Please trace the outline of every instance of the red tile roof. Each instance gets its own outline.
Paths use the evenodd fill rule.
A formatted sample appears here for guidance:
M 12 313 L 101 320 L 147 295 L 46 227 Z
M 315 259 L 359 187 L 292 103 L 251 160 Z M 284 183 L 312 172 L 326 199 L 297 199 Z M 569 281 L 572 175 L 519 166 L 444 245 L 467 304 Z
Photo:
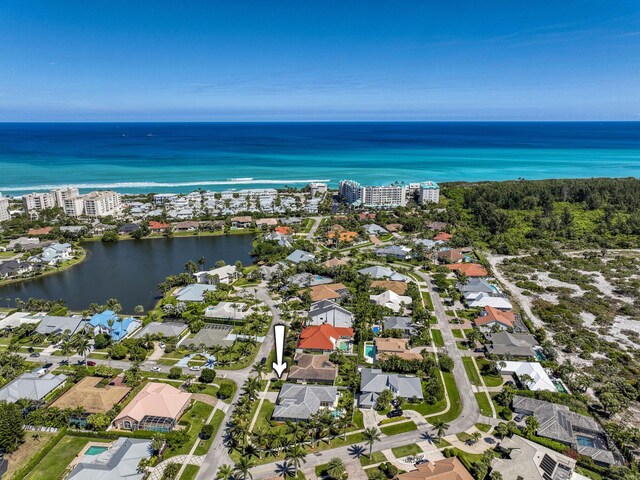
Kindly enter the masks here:
M 150 230 L 161 230 L 165 229 L 170 228 L 171 225 L 169 224 L 156 221 L 149 221 L 149 226 Z
M 52 227 L 45 227 L 36 229 L 31 229 L 28 231 L 28 235 L 36 236 L 41 235 L 47 235 L 52 232 Z
M 456 271 L 460 274 L 464 274 L 468 277 L 484 277 L 488 276 L 488 273 L 484 267 L 478 264 L 474 263 L 463 263 L 461 264 L 451 264 L 444 266 L 452 271 Z
M 326 350 L 335 350 L 335 341 L 342 337 L 352 338 L 354 333 L 352 328 L 336 327 L 328 324 L 324 324 L 319 326 L 311 326 L 307 327 L 301 332 L 298 347 L 303 349 Z
M 440 232 L 432 239 L 435 241 L 443 241 L 445 242 L 451 240 L 451 238 L 454 236 L 450 234 L 445 232 Z
M 506 312 L 502 311 L 490 306 L 487 306 L 483 308 L 487 315 L 477 317 L 474 321 L 477 326 L 486 325 L 493 322 L 497 322 L 502 324 L 508 327 L 514 327 L 515 318 L 515 314 L 512 312 Z
M 291 235 L 292 231 L 292 230 L 290 227 L 286 226 L 279 226 L 274 229 L 276 233 L 278 233 L 282 235 Z

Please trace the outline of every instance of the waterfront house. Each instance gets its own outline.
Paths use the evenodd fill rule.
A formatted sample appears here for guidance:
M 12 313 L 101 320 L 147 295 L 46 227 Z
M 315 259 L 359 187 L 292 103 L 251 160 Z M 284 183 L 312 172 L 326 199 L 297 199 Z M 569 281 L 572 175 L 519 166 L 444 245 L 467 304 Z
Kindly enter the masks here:
M 284 384 L 279 392 L 275 408 L 273 412 L 272 418 L 277 421 L 284 421 L 288 420 L 299 421 L 308 420 L 322 409 L 333 408 L 337 407 L 338 397 L 338 392 L 336 387 L 328 386 L 316 386 L 292 384 Z
M 170 385 L 162 383 L 149 382 L 142 389 L 116 417 L 113 421 L 115 428 L 135 431 L 140 430 L 169 431 L 174 429 L 180 417 L 190 404 L 191 394 L 182 391 Z
M 432 462 L 421 463 L 416 465 L 416 469 L 397 476 L 398 480 L 474 480 L 474 478 L 469 472 L 458 458 L 454 457 L 446 458 Z M 504 477 L 507 479 L 513 477 Z
M 68 335 L 72 335 L 81 330 L 87 323 L 82 316 L 78 315 L 69 317 L 65 316 L 52 316 L 46 315 L 35 329 L 35 332 L 45 335 L 58 335 L 66 332 Z
M 18 276 L 23 275 L 30 272 L 34 270 L 35 266 L 31 263 L 27 262 L 23 262 L 19 260 L 9 260 L 4 262 L 0 263 L 0 278 L 9 278 Z
M 171 229 L 171 225 L 167 223 L 156 221 L 149 221 L 149 228 L 152 233 L 160 233 L 169 232 Z
M 247 304 L 238 302 L 228 302 L 222 301 L 214 306 L 209 306 L 205 309 L 204 316 L 207 318 L 221 320 L 244 321 L 247 316 L 254 312 L 253 308 L 248 308 Z
M 55 375 L 51 373 L 44 373 L 45 369 L 38 369 L 38 371 L 23 373 L 15 379 L 8 383 L 0 389 L 0 401 L 5 401 L 9 403 L 16 402 L 22 399 L 32 400 L 37 402 L 41 401 L 50 393 L 64 384 L 68 377 L 63 374 Z
M 330 352 L 339 348 L 343 343 L 346 347 L 353 338 L 354 333 L 353 328 L 337 327 L 327 324 L 323 324 L 318 326 L 309 326 L 303 329 L 300 335 L 300 340 L 297 347 L 304 350 L 311 350 L 325 352 Z
M 217 284 L 219 283 L 230 284 L 236 281 L 241 275 L 235 265 L 223 265 L 225 266 L 206 271 L 200 271 L 193 274 L 198 284 Z
M 26 324 L 33 324 L 41 322 L 44 317 L 47 317 L 45 312 L 34 313 L 30 312 L 22 312 L 18 311 L 0 320 L 0 330 L 4 330 L 6 329 L 11 330 Z
M 500 356 L 504 356 L 533 358 L 536 357 L 536 352 L 535 347 L 538 347 L 539 345 L 534 336 L 527 333 L 511 333 L 505 331 L 501 332 L 488 334 L 486 337 L 487 341 L 485 347 L 488 354 L 492 354 Z
M 505 362 L 499 362 L 500 374 L 509 374 L 516 377 L 522 385 L 526 386 L 529 390 L 536 391 L 544 391 L 557 392 L 556 386 L 540 363 L 534 362 L 507 361 Z
M 387 267 L 376 265 L 370 267 L 364 268 L 357 271 L 362 275 L 370 275 L 374 279 L 388 279 L 396 281 L 401 281 L 405 282 L 409 279 L 407 277 Z
M 297 249 L 284 259 L 292 263 L 297 264 L 305 262 L 315 262 L 316 256 L 312 253 L 306 252 L 302 250 Z
M 338 367 L 329 360 L 329 354 L 322 354 L 296 353 L 294 359 L 295 365 L 290 368 L 287 378 L 287 380 L 299 383 L 320 383 L 333 385 L 337 376 L 338 371 Z
M 195 284 L 190 284 L 183 287 L 178 288 L 174 293 L 177 300 L 183 302 L 203 302 L 206 293 L 210 291 L 216 291 L 217 289 L 216 285 L 204 284 L 199 283 Z
M 26 251 L 39 247 L 40 239 L 36 237 L 30 238 L 32 237 L 21 237 L 17 239 L 10 240 L 7 246 L 7 250 L 19 250 Z
M 414 335 L 416 331 L 412 321 L 411 317 L 403 316 L 387 316 L 383 318 L 383 330 L 397 330 L 401 331 L 404 338 L 409 338 Z
M 474 319 L 474 323 L 481 331 L 491 331 L 497 328 L 501 330 L 512 329 L 515 327 L 516 318 L 514 312 L 506 312 L 490 306 L 486 306 L 479 316 Z
M 402 312 L 406 306 L 411 305 L 413 299 L 409 296 L 402 296 L 395 293 L 389 290 L 388 290 L 377 295 L 370 295 L 369 297 L 372 303 L 383 306 L 391 310 L 396 313 Z
M 146 474 L 139 466 L 141 460 L 150 458 L 153 452 L 150 440 L 121 437 L 109 446 L 106 451 L 93 455 L 84 455 L 65 479 L 70 480 L 142 480 Z
M 105 310 L 103 312 L 93 315 L 89 321 L 89 325 L 93 330 L 94 336 L 101 333 L 110 336 L 113 341 L 118 342 L 141 326 L 139 321 L 131 317 L 124 318 L 120 317 L 110 310 Z
M 164 322 L 151 322 L 135 333 L 134 338 L 142 338 L 147 334 L 159 337 L 166 338 L 174 337 L 179 338 L 188 328 L 185 323 L 162 321 Z
M 72 246 L 68 243 L 53 243 L 43 249 L 39 255 L 36 255 L 29 258 L 29 262 L 44 264 L 50 266 L 55 266 L 71 258 L 72 256 Z
M 259 219 L 255 221 L 256 225 L 257 226 L 264 229 L 264 228 L 277 226 L 278 222 L 276 218 L 262 218 L 264 219 Z
M 360 392 L 358 402 L 360 408 L 374 408 L 378 397 L 381 392 L 388 389 L 397 397 L 408 399 L 414 398 L 423 399 L 422 386 L 421 380 L 415 376 L 390 373 L 383 373 L 381 369 L 363 368 L 361 372 L 361 377 Z
M 317 325 L 328 324 L 337 327 L 345 327 L 349 328 L 353 326 L 354 316 L 350 311 L 329 300 L 322 300 L 312 304 L 308 316 L 306 324 L 309 325 Z
M 563 443 L 569 446 L 579 454 L 590 458 L 598 465 L 609 466 L 617 463 L 613 455 L 609 450 L 604 430 L 596 420 L 590 417 L 573 412 L 566 406 L 517 395 L 512 400 L 513 411 L 519 414 L 534 416 L 538 423 L 536 435 Z
M 230 217 L 231 226 L 235 228 L 250 228 L 253 224 L 253 222 L 252 217 L 248 216 L 239 216 L 235 217 Z
M 199 227 L 199 223 L 195 221 L 181 221 L 183 222 L 178 222 L 173 224 L 173 227 L 174 231 L 179 232 L 193 232 L 197 231 Z

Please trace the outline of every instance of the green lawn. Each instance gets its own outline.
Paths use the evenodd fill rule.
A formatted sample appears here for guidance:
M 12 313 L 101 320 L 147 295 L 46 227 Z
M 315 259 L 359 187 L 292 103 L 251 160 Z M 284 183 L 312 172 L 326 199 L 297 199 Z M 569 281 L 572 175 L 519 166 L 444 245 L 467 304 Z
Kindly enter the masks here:
M 444 343 L 441 330 L 436 329 L 431 329 L 432 334 L 435 347 L 444 347 Z
M 211 445 L 216 434 L 223 422 L 225 417 L 225 413 L 221 410 L 216 410 L 212 419 L 210 423 L 214 428 L 212 435 L 209 439 L 204 441 L 200 441 L 200 443 L 193 454 L 197 455 L 203 455 L 207 453 Z
M 474 361 L 472 357 L 464 357 L 462 358 L 465 370 L 469 379 L 472 384 L 478 386 L 482 385 L 482 381 L 479 374 L 475 368 Z
M 188 425 L 188 432 L 190 440 L 180 447 L 172 449 L 168 449 L 165 454 L 165 458 L 167 458 L 188 453 L 193 445 L 197 440 L 201 429 L 214 407 L 198 401 L 196 401 L 183 415 L 179 423 L 183 425 Z
M 462 330 L 458 329 L 452 329 L 453 336 L 460 339 L 464 338 Z
M 481 414 L 485 416 L 492 417 L 493 415 L 491 407 L 490 401 L 487 396 L 484 392 L 475 392 L 475 396 L 479 406 Z
M 453 373 L 448 372 L 443 373 L 447 390 L 451 404 L 450 409 L 441 415 L 433 417 L 429 417 L 428 421 L 433 424 L 438 421 L 441 420 L 445 422 L 449 422 L 455 419 L 460 415 L 462 408 L 460 397 L 453 374 Z
M 98 442 L 109 443 L 112 441 L 103 439 L 71 436 L 67 435 L 62 438 L 58 443 L 36 466 L 25 478 L 28 480 L 46 480 L 62 478 L 69 464 L 89 442 Z
M 261 407 L 257 417 L 254 429 L 257 429 L 262 427 L 269 428 L 269 422 L 271 419 L 273 412 L 275 408 L 275 404 L 268 400 L 264 400 Z
M 410 431 L 417 430 L 417 427 L 415 423 L 411 421 L 405 422 L 391 425 L 380 428 L 381 432 L 387 435 L 394 435 Z
M 410 445 L 399 446 L 401 447 L 392 448 L 392 452 L 396 458 L 400 459 L 411 455 L 415 455 L 423 452 L 421 448 L 416 444 L 408 444 Z
M 353 421 L 356 427 L 356 428 L 360 429 L 364 428 L 364 424 L 363 413 L 360 409 L 355 409 L 354 414 Z
M 484 376 L 482 377 L 484 381 L 484 382 L 487 387 L 498 387 L 502 385 L 503 383 L 503 378 L 500 376 Z
M 363 467 L 388 461 L 383 453 L 379 451 L 376 452 L 373 452 L 371 460 L 367 455 L 363 455 L 359 457 L 360 462 Z
M 180 480 L 193 480 L 195 479 L 197 474 L 200 467 L 199 467 L 195 465 L 187 465 L 184 470 L 182 476 L 181 474 Z
M 493 426 L 486 424 L 482 423 L 478 423 L 474 426 L 479 430 L 486 433 L 490 431 L 492 427 Z

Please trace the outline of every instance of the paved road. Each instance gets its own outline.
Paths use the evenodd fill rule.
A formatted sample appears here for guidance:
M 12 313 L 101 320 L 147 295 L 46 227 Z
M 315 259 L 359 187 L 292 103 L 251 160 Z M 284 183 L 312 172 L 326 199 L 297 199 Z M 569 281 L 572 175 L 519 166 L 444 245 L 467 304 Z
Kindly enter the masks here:
M 306 236 L 306 240 L 312 241 L 319 226 L 323 218 L 322 216 L 319 216 L 315 217 L 310 217 L 314 219 L 314 223 L 310 230 L 307 234 Z

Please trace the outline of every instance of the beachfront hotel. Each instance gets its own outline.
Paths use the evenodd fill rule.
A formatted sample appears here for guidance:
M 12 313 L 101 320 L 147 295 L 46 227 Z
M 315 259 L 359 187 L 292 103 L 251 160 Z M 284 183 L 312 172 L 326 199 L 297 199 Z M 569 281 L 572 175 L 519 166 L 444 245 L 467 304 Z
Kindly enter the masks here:
M 364 186 L 352 180 L 342 180 L 339 185 L 339 193 L 341 198 L 347 203 L 352 205 L 368 207 L 391 208 L 407 205 L 407 198 L 417 191 L 419 203 L 438 203 L 439 199 L 439 186 L 434 182 L 429 181 L 418 184 L 402 185 L 398 184 L 385 186 Z

